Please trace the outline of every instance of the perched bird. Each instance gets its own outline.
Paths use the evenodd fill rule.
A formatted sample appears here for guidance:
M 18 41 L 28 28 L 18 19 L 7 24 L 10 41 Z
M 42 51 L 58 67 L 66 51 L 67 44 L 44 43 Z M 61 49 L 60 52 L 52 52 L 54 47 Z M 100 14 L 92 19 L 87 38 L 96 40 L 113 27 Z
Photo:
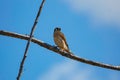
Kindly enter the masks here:
M 54 30 L 54 34 L 53 35 L 55 44 L 58 46 L 61 51 L 71 52 L 70 51 L 68 45 L 66 41 L 66 39 L 64 35 L 61 31 L 61 28 L 56 27 Z

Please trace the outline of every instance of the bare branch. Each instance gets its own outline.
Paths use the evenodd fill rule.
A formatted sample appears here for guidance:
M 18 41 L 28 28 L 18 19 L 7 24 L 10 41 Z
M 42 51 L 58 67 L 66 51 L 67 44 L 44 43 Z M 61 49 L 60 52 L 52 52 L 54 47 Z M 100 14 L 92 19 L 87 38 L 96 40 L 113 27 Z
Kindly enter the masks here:
M 23 70 L 24 63 L 26 59 L 28 50 L 30 45 L 31 40 L 36 27 L 37 23 L 38 23 L 38 19 L 40 15 L 43 5 L 45 1 L 46 0 L 42 0 L 42 3 L 41 4 L 38 12 L 34 23 L 30 33 L 30 35 L 28 39 L 28 42 L 27 42 L 25 50 L 24 55 L 20 64 L 19 71 L 16 79 L 19 80 L 20 80 L 21 75 Z
M 37 44 L 45 48 L 55 52 L 59 54 L 68 58 L 70 58 L 74 60 L 88 64 L 95 66 L 101 67 L 113 70 L 117 70 L 120 71 L 120 66 L 115 66 L 107 64 L 102 63 L 89 60 L 82 58 L 79 57 L 74 55 L 68 54 L 64 52 L 61 51 L 55 47 L 50 45 L 50 44 L 45 43 L 42 41 L 35 38 L 32 38 L 31 40 L 32 42 Z M 11 32 L 4 31 L 0 30 L 0 35 L 2 35 L 16 38 L 27 40 L 29 39 L 29 36 L 24 35 Z

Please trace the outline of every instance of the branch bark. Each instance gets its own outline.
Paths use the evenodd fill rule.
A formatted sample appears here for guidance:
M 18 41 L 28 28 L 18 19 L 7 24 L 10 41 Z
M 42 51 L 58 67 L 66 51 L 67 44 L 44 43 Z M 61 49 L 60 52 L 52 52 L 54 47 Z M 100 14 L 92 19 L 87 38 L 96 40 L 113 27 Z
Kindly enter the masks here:
M 32 38 L 31 40 L 32 42 L 41 46 L 52 51 L 57 53 L 63 56 L 74 60 L 88 64 L 95 66 L 96 66 L 108 69 L 120 71 L 120 66 L 115 66 L 108 64 L 106 64 L 94 61 L 89 60 L 82 58 L 79 57 L 71 54 L 66 53 L 61 51 L 57 48 L 54 46 L 49 45 L 51 44 L 45 43 L 42 41 L 35 38 Z M 16 33 L 12 32 L 11 32 L 0 30 L 0 35 L 2 35 L 16 38 L 26 40 L 30 39 L 29 38 L 29 36 Z M 75 54 L 74 52 L 73 54 Z
M 36 18 L 32 27 L 29 38 L 28 37 L 28 41 L 26 45 L 26 46 L 22 60 L 20 64 L 19 71 L 16 79 L 19 80 L 20 80 L 21 75 L 23 70 L 24 65 L 28 52 L 27 54 L 30 44 L 31 40 L 35 30 L 36 26 L 38 22 L 38 19 L 42 10 L 43 5 L 45 1 L 46 0 L 42 0 L 42 2 L 39 8 L 39 10 L 37 14 Z

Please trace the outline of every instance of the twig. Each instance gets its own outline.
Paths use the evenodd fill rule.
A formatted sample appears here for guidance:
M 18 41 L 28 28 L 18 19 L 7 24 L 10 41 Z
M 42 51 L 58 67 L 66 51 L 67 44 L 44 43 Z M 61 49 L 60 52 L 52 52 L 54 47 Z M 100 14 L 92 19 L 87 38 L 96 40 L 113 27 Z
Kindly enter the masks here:
M 30 42 L 31 40 L 35 29 L 38 22 L 38 19 L 40 15 L 43 5 L 45 1 L 46 0 L 43 0 L 41 4 L 38 12 L 34 23 L 30 33 L 30 35 L 28 39 L 28 40 L 24 54 L 24 55 L 20 64 L 20 66 L 18 74 L 16 79 L 19 80 L 20 80 L 21 75 L 23 70 L 24 63 L 27 56 L 28 48 L 29 50 Z
M 59 49 L 55 48 L 55 47 L 43 42 L 43 41 L 35 39 L 37 38 L 32 38 L 31 41 L 45 48 L 55 52 L 63 56 L 70 58 L 74 60 L 88 64 L 95 66 L 101 67 L 113 70 L 117 70 L 120 71 L 120 66 L 115 66 L 111 65 L 98 62 L 93 61 L 78 57 L 78 56 L 67 54 L 65 52 L 61 52 Z M 0 35 L 2 35 L 16 38 L 27 40 L 29 39 L 29 36 L 24 35 L 11 32 L 4 31 L 0 30 Z

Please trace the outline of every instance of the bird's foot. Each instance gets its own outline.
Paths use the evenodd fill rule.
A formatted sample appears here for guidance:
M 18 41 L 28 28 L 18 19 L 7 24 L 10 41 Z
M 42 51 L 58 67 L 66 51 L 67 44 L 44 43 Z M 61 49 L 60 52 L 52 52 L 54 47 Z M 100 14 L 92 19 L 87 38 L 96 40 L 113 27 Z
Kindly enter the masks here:
M 52 46 L 56 49 L 59 49 L 58 46 Z

